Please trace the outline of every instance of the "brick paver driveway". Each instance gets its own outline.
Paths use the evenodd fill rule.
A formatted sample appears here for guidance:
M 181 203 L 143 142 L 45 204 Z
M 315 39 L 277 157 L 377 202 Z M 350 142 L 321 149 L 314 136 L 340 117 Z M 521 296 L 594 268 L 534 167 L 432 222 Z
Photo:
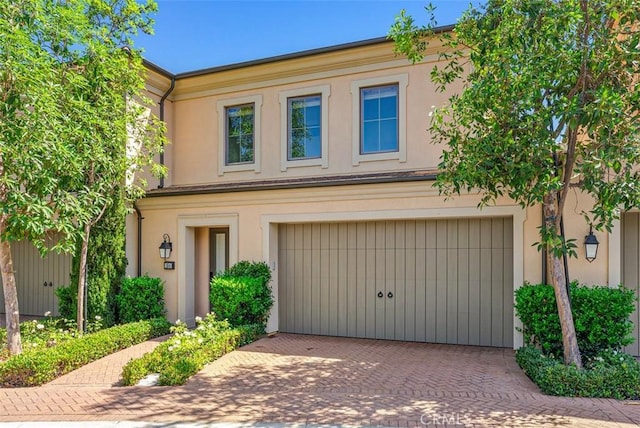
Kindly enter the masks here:
M 207 367 L 183 387 L 112 387 L 115 366 L 122 363 L 122 355 L 95 364 L 41 388 L 0 389 L 0 421 L 41 420 L 138 420 L 158 422 L 239 422 L 247 425 L 258 422 L 368 426 L 546 426 L 604 427 L 636 426 L 640 419 L 640 403 L 609 400 L 560 398 L 543 396 L 514 363 L 513 350 L 280 334 L 275 337 L 263 339 L 227 355 Z M 107 373 L 102 380 L 95 373 Z

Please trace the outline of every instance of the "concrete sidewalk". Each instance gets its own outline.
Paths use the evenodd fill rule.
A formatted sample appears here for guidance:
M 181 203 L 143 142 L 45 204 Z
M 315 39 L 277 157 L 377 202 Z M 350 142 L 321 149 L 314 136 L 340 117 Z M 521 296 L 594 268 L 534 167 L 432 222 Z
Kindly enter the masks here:
M 158 342 L 149 342 L 100 360 L 42 387 L 13 389 L 0 389 L 0 421 L 100 421 L 108 426 L 203 426 L 226 427 L 255 426 L 382 426 L 386 427 L 439 426 L 519 426 L 632 427 L 640 423 L 640 403 L 611 400 L 549 397 L 541 394 L 516 365 L 513 351 L 506 349 L 280 334 L 275 337 L 262 339 L 227 355 L 209 365 L 182 387 L 117 387 L 119 368 L 130 358 L 156 346 Z

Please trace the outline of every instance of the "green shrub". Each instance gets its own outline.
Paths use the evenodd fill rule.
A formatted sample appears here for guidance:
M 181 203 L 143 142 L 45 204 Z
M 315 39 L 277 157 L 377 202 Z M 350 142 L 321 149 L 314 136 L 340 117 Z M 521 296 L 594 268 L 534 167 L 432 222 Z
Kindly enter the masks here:
M 120 288 L 126 267 L 126 255 L 124 250 L 126 209 L 120 193 L 115 193 L 111 204 L 99 222 L 92 228 L 87 257 L 87 305 L 88 319 L 94 319 L 99 315 L 107 327 L 118 323 L 116 297 L 117 292 Z M 75 320 L 77 307 L 77 291 L 79 268 L 79 258 L 82 242 L 78 242 L 73 258 L 71 278 L 71 285 L 57 288 L 55 292 L 58 298 L 59 313 L 62 318 Z
M 160 278 L 152 278 L 145 275 L 144 277 L 127 278 L 123 279 L 120 292 L 116 297 L 118 304 L 118 310 L 120 322 L 127 323 L 153 318 L 164 317 L 165 313 L 164 302 L 164 288 L 163 283 Z
M 182 385 L 194 374 L 200 370 L 208 363 L 235 349 L 239 346 L 252 342 L 262 331 L 262 326 L 244 326 L 232 329 L 227 321 L 217 321 L 214 314 L 209 314 L 203 319 L 196 319 L 197 324 L 196 330 L 187 330 L 186 325 L 179 322 L 172 329 L 174 336 L 157 347 L 151 352 L 138 359 L 130 361 L 123 369 L 122 376 L 124 385 L 134 385 L 149 374 L 156 373 L 160 374 L 158 382 L 161 385 Z
M 82 366 L 112 353 L 153 338 L 164 335 L 169 332 L 170 325 L 165 319 L 160 318 L 113 327 L 74 338 L 50 347 L 38 348 L 18 355 L 12 356 L 0 364 L 0 387 L 12 387 L 35 386 L 41 385 Z
M 212 311 L 221 319 L 227 319 L 231 325 L 236 326 L 251 324 L 258 324 L 265 325 L 271 308 L 273 304 L 273 298 L 269 284 L 271 277 L 271 271 L 265 262 L 253 262 L 242 261 L 230 268 L 224 273 L 213 278 L 211 282 L 210 301 Z
M 88 244 L 86 273 L 87 285 L 87 319 L 95 319 L 96 316 L 100 316 L 106 326 L 114 325 L 118 321 L 115 297 L 119 290 L 126 271 L 127 260 L 125 250 L 127 209 L 125 203 L 124 189 L 119 185 L 109 198 L 109 203 L 101 218 L 91 229 L 91 234 Z M 73 255 L 70 284 L 74 294 L 74 302 L 77 298 L 77 289 L 80 270 L 79 266 L 82 244 L 81 239 L 77 244 Z M 72 315 L 61 312 L 64 317 L 71 319 L 76 319 L 76 307 L 74 303 Z
M 55 293 L 58 298 L 58 305 L 60 317 L 64 319 L 76 319 L 77 305 L 77 283 L 75 287 L 71 286 L 67 286 L 59 287 L 55 289 Z
M 268 285 L 271 279 L 271 271 L 268 265 L 264 262 L 258 262 L 240 261 L 228 269 L 225 273 L 229 276 L 236 277 L 250 277 L 260 279 L 262 280 L 263 284 Z
M 633 341 L 632 335 L 633 325 L 629 318 L 634 309 L 634 291 L 621 287 L 617 288 L 578 286 L 575 282 L 570 285 L 571 300 L 578 345 L 584 357 L 590 358 L 607 349 L 620 349 Z M 516 299 L 515 310 L 523 325 L 523 332 L 525 343 L 542 348 L 543 354 L 558 355 L 563 354 L 562 336 L 554 292 L 552 286 L 526 284 L 516 291 Z
M 613 350 L 605 350 L 588 361 L 583 369 L 579 369 L 572 365 L 567 366 L 561 361 L 550 356 L 545 356 L 539 349 L 529 346 L 518 350 L 516 354 L 516 360 L 522 369 L 545 394 L 560 396 L 574 396 L 599 398 L 640 399 L 640 363 L 629 355 Z

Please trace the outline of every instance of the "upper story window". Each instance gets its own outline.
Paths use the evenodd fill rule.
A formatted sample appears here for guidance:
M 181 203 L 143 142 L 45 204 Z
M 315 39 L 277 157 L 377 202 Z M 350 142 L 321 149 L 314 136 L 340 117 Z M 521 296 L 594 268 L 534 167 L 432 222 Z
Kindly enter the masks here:
M 358 165 L 363 161 L 398 159 L 401 163 L 406 161 L 406 88 L 408 84 L 408 74 L 397 75 L 354 81 L 351 86 L 353 105 L 353 118 L 358 122 L 353 124 L 353 166 Z
M 254 104 L 246 104 L 241 106 L 225 107 L 226 123 L 226 161 L 226 165 L 242 163 L 253 163 L 254 159 L 254 127 L 255 129 L 254 114 L 255 108 Z
M 281 170 L 286 171 L 288 167 L 309 166 L 320 166 L 324 168 L 328 168 L 328 99 L 330 92 L 329 85 L 283 91 L 280 93 L 281 113 Z
M 360 138 L 360 154 L 366 154 L 388 152 L 397 152 L 399 147 L 398 144 L 398 84 L 374 87 L 360 88 L 360 94 L 361 106 L 360 110 L 361 114 L 360 127 L 361 125 Z
M 229 172 L 238 171 L 251 171 L 260 172 L 260 156 L 261 148 L 260 135 L 261 117 L 262 95 L 251 96 L 218 101 L 217 105 L 218 111 L 219 171 L 219 175 Z
M 313 95 L 311 96 L 288 98 L 288 160 L 315 158 L 321 158 L 321 95 Z

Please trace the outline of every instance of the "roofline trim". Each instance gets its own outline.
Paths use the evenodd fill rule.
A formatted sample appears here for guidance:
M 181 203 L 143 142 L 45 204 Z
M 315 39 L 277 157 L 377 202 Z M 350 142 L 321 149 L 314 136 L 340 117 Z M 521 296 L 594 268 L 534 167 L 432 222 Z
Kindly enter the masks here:
M 161 189 L 154 189 L 146 193 L 145 198 L 152 198 L 176 196 L 185 196 L 257 191 L 297 189 L 342 186 L 395 183 L 421 181 L 434 181 L 437 177 L 437 173 L 415 173 L 413 174 L 390 175 L 382 174 L 374 174 L 364 177 L 360 176 L 337 179 L 333 177 L 330 179 L 320 179 L 317 177 L 310 177 L 307 179 L 292 181 L 288 180 L 271 180 L 267 182 L 260 183 L 250 182 L 231 182 L 217 185 L 199 186 L 192 186 L 181 188 L 173 188 L 169 187 Z
M 143 58 L 143 62 L 146 67 L 166 77 L 180 79 L 200 76 L 225 71 L 234 70 L 247 67 L 300 58 L 349 49 L 380 44 L 391 41 L 387 36 L 374 38 L 324 47 L 259 59 L 226 65 L 217 66 L 174 74 L 150 61 Z M 455 28 L 455 24 L 443 26 L 432 29 L 435 34 L 451 31 Z

